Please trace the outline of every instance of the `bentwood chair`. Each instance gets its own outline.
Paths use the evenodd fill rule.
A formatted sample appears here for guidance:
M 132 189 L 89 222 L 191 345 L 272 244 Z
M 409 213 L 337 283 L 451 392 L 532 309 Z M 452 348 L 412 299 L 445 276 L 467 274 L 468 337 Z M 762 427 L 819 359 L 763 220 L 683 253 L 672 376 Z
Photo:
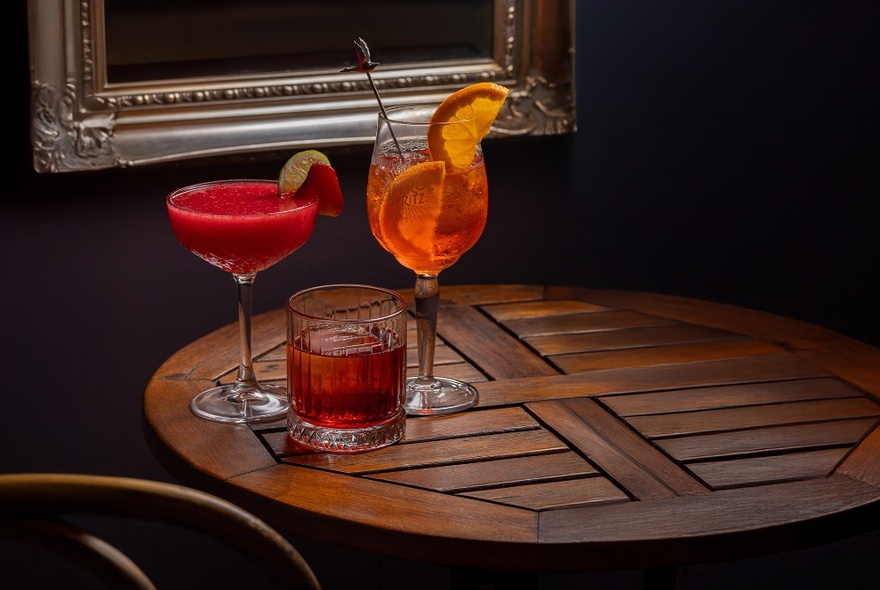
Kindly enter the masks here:
M 65 516 L 101 516 L 161 523 L 183 527 L 220 540 L 249 558 L 283 588 L 320 590 L 320 585 L 309 565 L 292 545 L 275 530 L 252 514 L 218 497 L 180 485 L 133 478 L 75 474 L 20 473 L 0 475 L 0 536 L 26 542 L 54 552 L 78 565 L 112 588 L 139 590 L 155 590 L 155 586 L 141 568 L 122 552 L 102 539 L 64 520 Z

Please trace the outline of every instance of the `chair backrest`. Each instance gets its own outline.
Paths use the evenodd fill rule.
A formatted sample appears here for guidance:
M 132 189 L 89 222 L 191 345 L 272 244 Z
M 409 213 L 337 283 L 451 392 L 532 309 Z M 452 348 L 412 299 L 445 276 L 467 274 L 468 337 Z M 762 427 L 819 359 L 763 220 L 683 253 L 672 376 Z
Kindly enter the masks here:
M 223 542 L 251 559 L 282 587 L 320 590 L 320 585 L 312 570 L 297 550 L 275 530 L 252 514 L 223 499 L 185 486 L 133 478 L 76 474 L 20 473 L 16 474 L 0 474 L 0 535 L 35 544 L 59 554 L 84 568 L 113 588 L 154 590 L 155 586 L 138 566 L 120 551 L 103 540 L 61 519 L 64 515 L 88 515 L 135 519 L 181 526 L 210 536 Z

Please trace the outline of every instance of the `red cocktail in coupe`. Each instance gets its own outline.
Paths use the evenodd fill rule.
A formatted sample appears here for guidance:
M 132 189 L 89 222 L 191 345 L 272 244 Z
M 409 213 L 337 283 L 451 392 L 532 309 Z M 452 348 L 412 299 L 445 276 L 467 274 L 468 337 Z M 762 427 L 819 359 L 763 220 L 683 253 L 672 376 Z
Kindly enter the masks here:
M 242 274 L 255 273 L 271 266 L 301 247 L 312 234 L 318 210 L 318 198 L 314 195 L 298 199 L 296 195 L 280 198 L 277 192 L 277 182 L 268 180 L 232 180 L 205 183 L 184 188 L 172 194 L 168 200 L 168 209 L 172 230 L 179 241 L 190 251 L 226 272 Z
M 342 209 L 342 195 L 335 173 L 324 155 L 314 151 L 295 154 L 285 166 L 278 180 L 235 179 L 202 183 L 181 188 L 168 195 L 166 202 L 171 228 L 182 245 L 207 262 L 233 275 L 238 289 L 240 360 L 238 374 L 234 382 L 209 388 L 196 396 L 191 403 L 192 412 L 204 418 L 226 423 L 246 423 L 276 419 L 285 415 L 288 407 L 287 390 L 282 385 L 258 383 L 253 367 L 251 348 L 251 309 L 253 284 L 257 273 L 275 264 L 301 247 L 311 237 L 318 214 L 336 216 Z

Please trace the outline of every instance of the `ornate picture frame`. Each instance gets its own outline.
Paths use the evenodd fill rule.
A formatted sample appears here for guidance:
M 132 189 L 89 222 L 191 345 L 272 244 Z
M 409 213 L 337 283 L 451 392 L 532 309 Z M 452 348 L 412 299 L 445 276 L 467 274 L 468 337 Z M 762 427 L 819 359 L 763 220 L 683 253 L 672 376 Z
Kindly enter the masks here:
M 28 0 L 29 46 L 31 77 L 31 131 L 34 169 L 41 174 L 138 166 L 181 160 L 300 148 L 313 148 L 372 143 L 378 107 L 364 73 L 340 73 L 339 69 L 227 74 L 160 80 L 108 81 L 104 0 Z M 492 81 L 510 88 L 510 96 L 491 133 L 492 137 L 574 133 L 576 127 L 574 71 L 574 0 L 495 0 L 493 4 L 491 56 L 485 58 L 426 61 L 399 65 L 385 64 L 372 75 L 386 105 L 408 102 L 438 103 L 454 89 L 479 81 Z

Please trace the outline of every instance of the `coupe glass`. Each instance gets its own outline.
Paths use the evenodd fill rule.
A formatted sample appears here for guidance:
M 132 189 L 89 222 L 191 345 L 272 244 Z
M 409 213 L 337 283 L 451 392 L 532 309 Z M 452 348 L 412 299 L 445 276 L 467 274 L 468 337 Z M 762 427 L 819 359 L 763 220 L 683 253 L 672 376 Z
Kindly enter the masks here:
M 485 226 L 488 209 L 488 186 L 485 165 L 480 144 L 471 165 L 464 171 L 447 171 L 440 187 L 432 186 L 429 178 L 410 174 L 395 185 L 395 179 L 408 169 L 419 163 L 430 161 L 426 137 L 431 116 L 437 106 L 399 106 L 385 109 L 379 116 L 367 187 L 367 210 L 372 233 L 379 243 L 405 267 L 415 271 L 415 313 L 417 324 L 418 376 L 407 379 L 406 413 L 410 415 L 448 414 L 469 408 L 478 402 L 478 392 L 472 385 L 458 380 L 434 375 L 434 356 L 440 295 L 438 273 L 452 265 L 477 242 Z M 464 122 L 449 122 L 442 125 L 460 125 Z M 394 195 L 387 199 L 391 188 Z
M 287 390 L 279 385 L 258 383 L 253 366 L 251 346 L 251 315 L 253 286 L 257 273 L 280 261 L 303 245 L 313 233 L 318 207 L 318 197 L 306 200 L 278 197 L 276 180 L 235 179 L 203 183 L 180 188 L 167 196 L 166 203 L 172 230 L 182 245 L 201 258 L 232 275 L 237 285 L 240 359 L 238 372 L 234 382 L 209 388 L 196 396 L 191 402 L 192 411 L 203 418 L 226 423 L 246 423 L 270 420 L 285 416 L 288 407 Z

